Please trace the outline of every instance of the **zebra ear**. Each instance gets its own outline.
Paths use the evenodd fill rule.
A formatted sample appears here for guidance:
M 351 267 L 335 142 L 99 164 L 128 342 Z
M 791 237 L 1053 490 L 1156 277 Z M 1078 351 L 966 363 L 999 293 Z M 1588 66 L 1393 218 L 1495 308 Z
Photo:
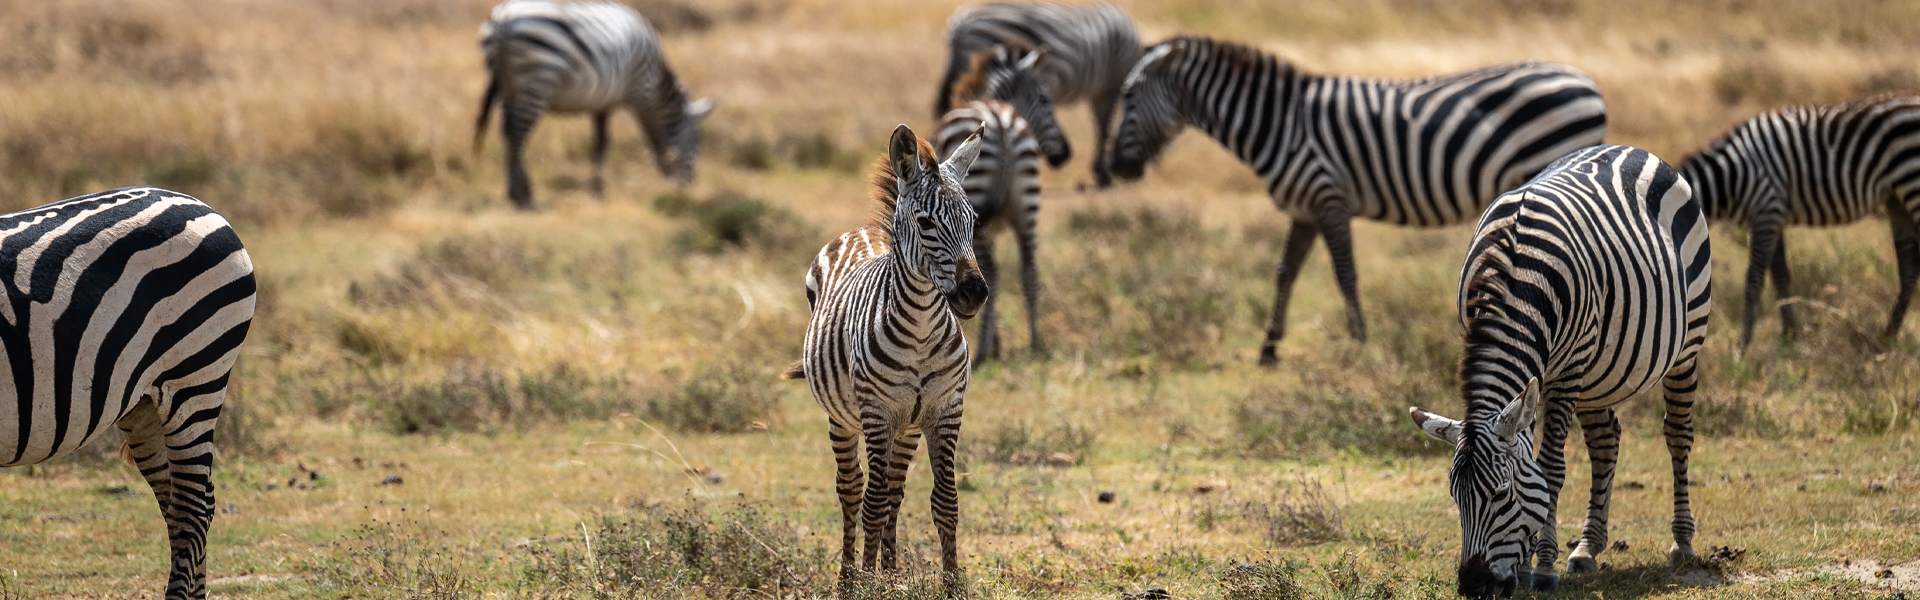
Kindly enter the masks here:
M 1022 70 L 1031 70 L 1041 63 L 1046 58 L 1046 50 L 1043 48 L 1033 50 L 1029 53 L 1016 64 L 1017 69 Z
M 1136 84 L 1141 78 L 1151 74 L 1159 74 L 1158 66 L 1162 64 L 1166 58 L 1176 50 L 1176 42 L 1167 42 L 1150 48 L 1133 66 L 1124 82 L 1123 87 L 1130 87 Z
M 1529 380 L 1521 395 L 1513 400 L 1497 417 L 1495 432 L 1502 440 L 1511 440 L 1520 432 L 1530 429 L 1535 415 L 1540 409 L 1542 396 L 1538 379 L 1534 378 Z
M 1444 442 L 1457 445 L 1461 434 L 1461 425 L 1458 421 L 1425 411 L 1417 407 L 1410 407 L 1410 414 L 1414 423 L 1429 435 Z
M 964 178 L 979 155 L 982 143 L 982 130 L 976 130 L 949 156 L 944 165 L 955 177 Z
M 690 118 L 700 118 L 705 116 L 714 108 L 715 104 L 714 100 L 710 97 L 703 97 L 687 104 L 685 111 L 686 115 Z
M 923 176 L 925 167 L 918 156 L 918 138 L 906 124 L 900 124 L 893 132 L 889 147 L 889 162 L 895 175 L 897 188 L 896 192 L 902 192 Z

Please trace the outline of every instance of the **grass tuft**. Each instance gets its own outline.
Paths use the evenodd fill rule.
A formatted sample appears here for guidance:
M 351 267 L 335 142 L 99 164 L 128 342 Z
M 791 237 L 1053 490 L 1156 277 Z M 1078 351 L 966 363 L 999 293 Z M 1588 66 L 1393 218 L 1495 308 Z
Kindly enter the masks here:
M 813 597 L 829 594 L 834 577 L 826 546 L 746 502 L 718 512 L 688 500 L 674 506 L 658 505 L 643 506 L 630 516 L 605 518 L 595 527 L 582 525 L 582 537 L 534 546 L 522 578 L 525 586 L 539 590 L 536 596 L 553 598 L 608 599 L 686 597 L 698 598 Z

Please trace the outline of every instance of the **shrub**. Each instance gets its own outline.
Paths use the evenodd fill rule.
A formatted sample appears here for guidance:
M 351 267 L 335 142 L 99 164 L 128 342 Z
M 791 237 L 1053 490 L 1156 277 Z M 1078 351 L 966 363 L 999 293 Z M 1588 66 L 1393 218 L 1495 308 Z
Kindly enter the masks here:
M 1145 208 L 1134 212 L 1095 210 L 1076 212 L 1068 218 L 1067 228 L 1075 239 L 1067 251 L 1078 253 L 1076 268 L 1061 273 L 1049 288 L 1058 292 L 1062 314 L 1072 321 L 1071 331 L 1092 332 L 1080 342 L 1112 358 L 1144 356 L 1173 365 L 1201 365 L 1216 356 L 1224 325 L 1235 317 L 1232 287 L 1224 273 L 1235 265 L 1220 265 L 1210 249 L 1223 245 L 1222 232 L 1203 230 L 1193 215 Z
M 797 216 L 781 208 L 772 206 L 759 199 L 736 192 L 722 190 L 702 201 L 684 192 L 670 192 L 656 196 L 653 206 L 664 215 L 681 218 L 685 224 L 674 238 L 674 245 L 683 252 L 717 253 L 727 249 L 758 248 L 773 251 L 788 251 L 797 250 L 815 241 L 818 236 Z
M 449 539 L 445 532 L 425 531 L 417 522 L 399 523 L 376 521 L 360 527 L 344 539 L 329 544 L 316 556 L 317 568 L 322 583 L 333 588 L 353 591 L 353 597 L 447 600 L 477 597 L 479 590 L 474 575 L 466 569 L 443 540 Z
M 656 505 L 641 507 L 633 516 L 607 518 L 580 539 L 534 547 L 522 580 L 541 597 L 610 599 L 684 597 L 717 598 L 771 597 L 816 597 L 830 594 L 837 561 L 830 560 L 825 545 L 806 539 L 783 520 L 765 514 L 753 505 L 742 503 L 718 514 L 688 500 L 675 507 Z
M 982 435 L 963 436 L 962 453 L 969 462 L 978 462 L 1017 465 L 1077 466 L 1084 464 L 1096 441 L 1097 434 L 1093 429 L 1067 420 L 1063 420 L 1049 428 L 1042 430 L 1025 421 L 1016 421 L 1001 423 Z
M 708 364 L 684 379 L 669 394 L 647 401 L 646 414 L 679 431 L 705 433 L 738 433 L 753 430 L 757 425 L 763 427 L 776 416 L 782 384 L 763 368 L 739 363 Z

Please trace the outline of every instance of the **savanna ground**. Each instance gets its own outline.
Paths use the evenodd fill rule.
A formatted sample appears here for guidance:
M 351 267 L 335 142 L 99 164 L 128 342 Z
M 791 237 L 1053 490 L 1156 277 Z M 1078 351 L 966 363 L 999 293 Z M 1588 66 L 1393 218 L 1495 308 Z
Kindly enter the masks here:
M 215 597 L 756 597 L 830 594 L 838 523 L 822 416 L 801 385 L 772 378 L 798 351 L 806 316 L 800 276 L 817 245 L 864 214 L 866 166 L 899 121 L 926 130 L 948 2 L 648 0 L 638 5 L 665 33 L 668 55 L 694 93 L 716 96 L 696 184 L 678 192 L 656 174 L 631 122 L 618 122 L 607 199 L 586 193 L 588 134 L 582 118 L 549 118 L 533 138 L 538 213 L 506 208 L 498 137 L 476 156 L 469 138 L 483 79 L 474 32 L 490 2 L 106 2 L 0 3 L 0 170 L 10 211 L 104 188 L 148 182 L 196 194 L 233 219 L 259 268 L 260 308 L 220 432 L 219 507 L 209 553 Z M 1159 586 L 1182 598 L 1448 597 L 1459 530 L 1444 489 L 1446 451 L 1405 423 L 1410 403 L 1453 413 L 1458 337 L 1452 302 L 1466 227 L 1421 231 L 1359 223 L 1359 263 L 1372 343 L 1350 342 L 1323 251 L 1301 278 L 1278 371 L 1253 366 L 1285 223 L 1249 172 L 1202 135 L 1188 134 L 1142 184 L 1083 192 L 1092 135 L 1084 107 L 1062 114 L 1077 147 L 1075 163 L 1046 175 L 1042 240 L 1044 357 L 1027 352 L 1019 302 L 1001 302 L 1010 352 L 975 376 L 963 432 L 963 560 L 974 597 L 1112 597 Z M 1920 327 L 1887 344 L 1875 338 L 1895 289 L 1886 225 L 1878 221 L 1827 230 L 1794 230 L 1790 253 L 1807 331 L 1787 346 L 1771 313 L 1744 357 L 1733 346 L 1745 247 L 1736 227 L 1715 231 L 1716 298 L 1694 464 L 1700 549 L 1728 546 L 1716 559 L 1675 571 L 1666 565 L 1668 482 L 1655 401 L 1631 405 L 1610 551 L 1601 574 L 1568 578 L 1557 598 L 1878 596 L 1914 589 L 1920 538 L 1915 412 L 1920 410 Z M 1611 139 L 1675 159 L 1761 108 L 1920 87 L 1920 3 L 1893 2 L 1583 0 L 1123 1 L 1151 41 L 1180 31 L 1256 42 L 1315 70 L 1385 76 L 1428 74 L 1529 57 L 1570 63 L 1593 75 L 1607 95 Z M 0 473 L 0 598 L 154 598 L 162 587 L 165 544 L 149 493 L 106 440 L 68 459 Z M 913 473 L 902 523 L 906 575 L 860 588 L 862 596 L 930 595 L 934 550 L 924 459 Z M 1563 540 L 1577 531 L 1587 477 L 1577 451 L 1559 523 Z

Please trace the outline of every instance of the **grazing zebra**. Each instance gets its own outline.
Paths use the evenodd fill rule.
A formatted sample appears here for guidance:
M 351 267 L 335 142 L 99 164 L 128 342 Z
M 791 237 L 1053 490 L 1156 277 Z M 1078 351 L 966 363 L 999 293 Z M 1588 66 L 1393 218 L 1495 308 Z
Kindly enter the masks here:
M 975 132 L 982 134 L 981 152 L 964 178 L 964 189 L 977 216 L 972 246 L 989 289 L 998 289 L 998 270 L 994 255 L 994 238 L 1011 226 L 1021 251 L 1022 289 L 1026 302 L 1031 348 L 1036 354 L 1044 351 L 1037 326 L 1040 282 L 1036 264 L 1037 238 L 1036 230 L 1040 193 L 1038 149 L 1046 146 L 1047 131 L 1057 140 L 1062 140 L 1044 85 L 1033 73 L 1045 53 L 997 46 L 992 53 L 976 55 L 972 71 L 957 81 L 953 89 L 956 107 L 943 117 L 936 144 L 940 157 L 948 157 Z M 980 316 L 980 334 L 975 342 L 975 366 L 999 357 L 1000 345 L 994 299 L 990 296 Z
M 1750 251 L 1740 345 L 1750 343 L 1765 281 L 1770 269 L 1777 297 L 1784 301 L 1791 295 L 1783 232 L 1786 225 L 1832 226 L 1855 222 L 1883 208 L 1890 224 L 1898 266 L 1899 290 L 1883 335 L 1897 336 L 1920 277 L 1920 233 L 1916 232 L 1915 215 L 1920 213 L 1920 97 L 1882 97 L 1848 104 L 1785 108 L 1761 114 L 1739 126 L 1682 163 L 1681 173 L 1694 187 L 1709 218 L 1744 223 L 1750 228 Z M 1785 335 L 1792 337 L 1798 328 L 1790 303 L 1779 306 Z
M 1277 293 L 1260 358 L 1261 365 L 1277 365 L 1276 345 L 1285 335 L 1285 316 L 1293 284 L 1317 237 L 1324 238 L 1348 312 L 1351 337 L 1364 341 L 1368 335 L 1359 300 L 1349 221 L 1356 217 L 1421 227 L 1444 226 L 1472 218 L 1492 200 L 1567 152 L 1601 142 L 1605 128 L 1605 108 L 1593 81 L 1570 67 L 1544 63 L 1517 63 L 1422 79 L 1390 81 L 1303 73 L 1285 61 L 1248 46 L 1203 38 L 1178 37 L 1150 48 L 1128 77 L 1112 163 L 1115 175 L 1132 180 L 1188 125 L 1200 128 L 1264 177 L 1275 206 L 1291 215 L 1292 226 L 1277 274 Z
M 873 180 L 873 213 L 865 227 L 841 235 L 823 248 L 807 274 L 807 295 L 812 316 L 804 344 L 804 356 L 782 378 L 807 380 L 814 398 L 829 415 L 829 436 L 838 466 L 837 489 L 843 513 L 842 583 L 847 585 L 853 567 L 856 520 L 863 523 L 866 543 L 861 568 L 891 570 L 896 566 L 895 533 L 906 473 L 923 434 L 932 434 L 928 454 L 934 479 L 931 503 L 942 551 L 943 583 L 951 593 L 961 584 L 957 550 L 958 501 L 954 468 L 965 390 L 970 377 L 967 346 L 959 321 L 977 313 L 990 293 L 970 248 L 975 218 L 960 182 L 981 149 L 979 135 L 968 138 L 941 163 L 930 145 L 902 124 L 893 133 L 888 153 Z M 868 458 L 864 496 L 857 450 L 864 436 Z
M 1031 127 L 1039 149 L 1055 167 L 1070 158 L 1070 145 L 1058 123 L 1051 92 L 1044 78 L 1048 52 L 1019 46 L 998 45 L 973 55 L 966 71 L 952 81 L 948 93 L 948 114 L 975 100 L 995 100 L 1011 105 Z
M 543 113 L 591 113 L 594 132 L 591 189 L 597 195 L 604 193 L 604 164 L 609 142 L 608 115 L 622 107 L 633 113 L 650 146 L 660 173 L 684 182 L 693 180 L 700 120 L 712 109 L 712 101 L 705 98 L 691 102 L 662 55 L 657 34 L 635 10 L 614 2 L 565 3 L 542 0 L 510 0 L 498 6 L 480 31 L 489 80 L 475 128 L 475 149 L 481 147 L 494 103 L 502 104 L 509 198 L 521 209 L 532 207 L 531 185 L 524 166 L 525 140 Z
M 1664 430 L 1674 477 L 1673 562 L 1690 558 L 1695 525 L 1689 506 L 1687 464 L 1693 442 L 1691 410 L 1698 380 L 1696 365 L 1710 310 L 1710 252 L 1707 223 L 1685 180 L 1651 153 L 1626 146 L 1605 145 L 1579 151 L 1556 162 L 1524 186 L 1499 197 L 1481 219 L 1470 246 L 1458 298 L 1466 345 L 1459 378 L 1467 414 L 1460 422 L 1413 408 L 1410 415 L 1417 426 L 1457 448 L 1448 480 L 1463 525 L 1458 588 L 1466 596 L 1510 595 L 1518 584 L 1548 591 L 1557 587 L 1555 509 L 1565 474 L 1564 445 L 1574 419 L 1583 430 L 1594 473 L 1586 525 L 1569 561 L 1569 573 L 1597 571 L 1596 555 L 1607 548 L 1609 498 L 1620 438 L 1614 407 L 1660 384 L 1664 384 Z M 1544 402 L 1545 420 L 1536 463 L 1532 425 Z
M 0 404 L 0 467 L 34 464 L 70 453 L 115 425 L 126 434 L 126 451 L 153 490 L 167 526 L 172 563 L 165 596 L 169 600 L 205 598 L 205 540 L 215 506 L 211 476 L 214 455 L 213 432 L 223 405 L 230 370 L 247 333 L 256 303 L 251 258 L 223 217 L 193 197 L 156 188 L 134 187 L 83 196 L 0 217 L 0 273 L 7 274 L 0 347 L 10 368 L 0 375 L 0 387 L 16 398 Z
M 1141 45 L 1133 22 L 1123 9 L 1101 2 L 1079 5 L 1067 5 L 1043 2 L 1027 3 L 996 2 L 962 7 L 950 18 L 948 29 L 949 58 L 947 67 L 936 92 L 934 114 L 937 119 L 956 106 L 949 93 L 954 83 L 969 71 L 970 57 L 1003 44 L 1045 50 L 1049 57 L 1041 72 L 1055 102 L 1069 105 L 1084 99 L 1090 101 L 1095 127 L 1095 153 L 1093 169 L 1098 187 L 1109 187 L 1111 180 L 1107 163 L 1107 142 L 1114 106 L 1128 71 L 1141 55 Z M 1058 153 L 1047 147 L 1049 163 L 1057 168 L 1071 157 L 1071 151 L 1062 138 Z

